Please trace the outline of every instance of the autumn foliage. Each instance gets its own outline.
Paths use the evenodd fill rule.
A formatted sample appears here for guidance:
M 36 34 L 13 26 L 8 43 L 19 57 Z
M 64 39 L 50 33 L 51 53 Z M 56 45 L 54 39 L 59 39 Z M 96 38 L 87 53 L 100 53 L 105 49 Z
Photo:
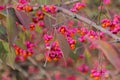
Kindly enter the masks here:
M 1 63 L 0 70 L 0 80 L 119 80 L 120 64 L 120 49 L 119 51 L 120 46 L 119 42 L 120 42 L 120 14 L 119 8 L 120 4 L 120 0 L 62 0 L 6 0 L 2 1 L 0 0 L 0 65 Z

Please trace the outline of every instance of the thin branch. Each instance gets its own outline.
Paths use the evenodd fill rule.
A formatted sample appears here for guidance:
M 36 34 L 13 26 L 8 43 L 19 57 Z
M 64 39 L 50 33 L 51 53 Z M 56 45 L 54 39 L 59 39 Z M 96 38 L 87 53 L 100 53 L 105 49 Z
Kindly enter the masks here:
M 66 5 L 74 3 L 80 0 L 70 0 L 72 1 L 68 1 L 63 4 Z
M 45 75 L 47 75 L 45 76 L 49 79 L 47 80 L 51 80 L 51 78 L 49 74 L 40 66 L 38 64 L 32 57 L 29 57 L 28 59 L 31 63 L 39 68 L 40 68 L 41 72 Z
M 71 19 L 66 19 L 53 25 L 51 26 L 55 27 L 58 27 L 63 24 L 72 19 L 74 18 L 69 18 Z
M 21 68 L 21 66 L 20 66 L 16 64 L 15 63 L 15 68 L 20 72 L 26 77 L 29 77 L 29 75 L 26 71 Z
M 117 36 L 113 34 L 109 31 L 103 28 L 99 25 L 98 25 L 94 22 L 86 18 L 79 15 L 75 13 L 73 13 L 70 11 L 66 9 L 61 7 L 57 7 L 58 9 L 59 10 L 68 15 L 73 17 L 86 23 L 89 25 L 91 25 L 95 28 L 105 33 L 110 36 L 116 40 L 119 40 L 120 42 L 120 37 Z
M 50 14 L 45 12 L 43 12 L 45 15 L 53 19 L 54 20 L 55 20 L 57 19 Z

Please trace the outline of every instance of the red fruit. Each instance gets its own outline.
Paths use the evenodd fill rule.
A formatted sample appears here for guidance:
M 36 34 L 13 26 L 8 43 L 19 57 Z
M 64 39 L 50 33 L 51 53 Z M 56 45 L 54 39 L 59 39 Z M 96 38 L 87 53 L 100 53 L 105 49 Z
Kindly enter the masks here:
M 19 55 L 20 51 L 20 47 L 16 46 L 18 45 L 13 45 L 13 46 L 15 50 L 16 55 Z
M 23 5 L 18 5 L 16 6 L 17 10 L 23 10 L 24 5 L 23 7 Z
M 26 27 L 23 26 L 21 27 L 23 31 L 26 31 Z
M 35 30 L 35 24 L 33 23 L 30 24 L 30 28 L 31 32 L 33 30 Z
M 67 31 L 66 27 L 62 26 L 63 27 L 60 27 L 59 31 L 63 34 Z
M 51 62 L 49 61 L 53 60 L 49 57 L 47 59 L 47 61 Z
M 24 10 L 27 12 L 31 12 L 33 10 L 32 6 L 28 5 L 27 5 L 23 7 L 23 11 Z
M 74 50 L 75 48 L 75 44 L 70 44 L 71 49 Z
M 36 16 L 41 20 L 45 19 L 44 18 L 44 13 L 40 10 L 36 12 Z
M 38 17 L 33 17 L 32 20 L 34 23 L 38 23 L 39 19 Z
M 44 25 L 45 25 L 43 21 L 39 21 L 38 24 L 39 27 L 44 27 Z
M 28 57 L 29 56 L 32 56 L 33 53 L 31 52 L 27 52 Z

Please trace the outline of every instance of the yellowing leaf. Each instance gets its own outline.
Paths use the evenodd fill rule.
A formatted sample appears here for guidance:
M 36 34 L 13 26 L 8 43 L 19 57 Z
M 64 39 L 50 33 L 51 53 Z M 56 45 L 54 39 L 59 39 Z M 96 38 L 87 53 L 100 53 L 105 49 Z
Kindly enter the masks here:
M 6 15 L 2 13 L 0 13 L 0 19 L 6 18 Z
M 91 57 L 91 55 L 88 49 L 86 48 L 85 49 L 84 54 L 86 57 L 88 61 Z

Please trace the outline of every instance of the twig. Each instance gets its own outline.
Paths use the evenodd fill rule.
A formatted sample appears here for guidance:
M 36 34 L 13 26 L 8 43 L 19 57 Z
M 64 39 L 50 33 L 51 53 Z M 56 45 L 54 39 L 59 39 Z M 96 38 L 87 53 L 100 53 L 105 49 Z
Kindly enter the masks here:
M 66 5 L 74 3 L 80 0 L 70 0 L 72 1 L 68 1 L 63 4 Z
M 37 64 L 38 64 L 35 60 L 30 57 L 28 57 L 28 59 L 33 65 L 38 66 Z
M 15 64 L 15 68 L 20 72 L 26 77 L 30 76 L 29 75 L 26 71 L 22 69 L 19 65 Z
M 57 19 L 48 13 L 44 12 L 43 13 L 54 20 L 55 20 Z
M 55 27 L 59 27 L 62 23 L 63 24 L 72 19 L 74 18 L 69 18 L 71 19 L 66 19 L 53 25 L 51 26 Z
M 110 41 L 110 43 L 120 43 L 120 40 L 116 39 L 117 40 Z
M 28 59 L 31 63 L 39 68 L 40 68 L 41 72 L 46 75 L 46 77 L 49 79 L 47 80 L 51 80 L 51 78 L 49 74 L 40 66 L 38 64 L 32 57 L 29 57 Z

